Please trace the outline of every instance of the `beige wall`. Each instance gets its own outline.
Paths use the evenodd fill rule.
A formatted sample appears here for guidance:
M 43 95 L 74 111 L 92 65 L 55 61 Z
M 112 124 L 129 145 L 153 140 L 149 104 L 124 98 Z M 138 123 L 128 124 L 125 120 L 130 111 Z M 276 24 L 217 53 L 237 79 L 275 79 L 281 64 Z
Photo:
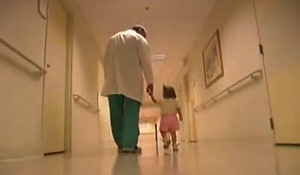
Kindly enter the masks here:
M 300 81 L 299 77 L 300 73 L 300 55 L 299 51 L 300 45 L 300 19 L 299 21 L 300 13 L 300 0 L 286 0 L 282 1 L 276 0 L 256 0 L 256 8 L 257 10 L 261 41 L 264 47 L 265 56 L 264 58 L 266 71 L 270 93 L 270 97 L 273 116 L 274 118 L 276 143 L 295 143 L 300 144 L 300 90 Z
M 256 23 L 253 2 L 250 0 L 238 1 L 240 0 L 218 0 L 207 20 L 200 32 L 195 43 L 190 52 L 189 57 L 192 61 L 191 67 L 193 74 L 190 78 L 190 84 L 195 77 L 196 83 L 196 87 L 193 89 L 195 94 L 195 104 L 198 105 L 215 95 L 222 90 L 253 71 L 257 69 L 262 69 L 261 57 L 258 51 L 259 40 Z M 197 135 L 200 140 L 247 141 L 271 142 L 273 137 L 269 122 L 271 116 L 269 106 L 265 79 L 253 85 L 249 86 L 219 102 L 215 105 L 205 110 L 199 112 L 195 115 L 197 128 Z M 202 61 L 202 51 L 210 39 L 218 28 L 220 32 L 220 35 L 225 75 L 218 81 L 208 89 L 205 88 Z
M 0 162 L 10 159 L 17 159 L 43 155 L 42 122 L 43 82 L 43 77 L 36 77 L 36 69 L 6 48 L 0 43 L 0 90 L 1 94 L 0 105 Z M 37 1 L 33 0 L 29 0 L 25 2 L 21 0 L 14 0 L 10 1 L 0 1 L 0 36 L 5 39 L 42 67 L 44 66 L 44 41 L 45 37 L 46 21 L 39 16 L 37 10 Z M 85 24 L 78 16 L 74 15 L 74 26 L 70 25 L 68 31 L 72 38 L 70 39 L 73 50 L 68 50 L 68 55 L 72 58 L 66 67 L 68 71 L 72 65 L 73 72 L 72 81 L 66 82 L 69 88 L 73 85 L 73 92 L 81 95 L 96 105 L 97 103 L 97 62 L 99 54 L 97 44 L 92 38 Z M 72 115 L 73 138 L 67 137 L 67 146 L 72 145 L 75 152 L 97 150 L 98 146 L 97 117 L 95 113 L 89 112 L 72 101 L 72 105 L 67 104 L 68 108 L 72 106 L 72 110 L 66 109 L 67 116 Z M 71 89 L 67 92 L 66 99 L 70 95 Z M 68 125 L 66 130 L 69 135 L 70 126 Z M 69 122 L 70 118 L 66 121 Z
M 36 68 L 32 66 L 1 44 L 0 45 L 0 120 L 0 161 L 3 160 L 41 155 L 42 153 L 42 98 L 43 78 L 36 76 Z M 37 1 L 33 0 L 15 0 L 5 1 L 0 1 L 0 37 L 3 38 L 39 65 L 44 66 L 44 43 L 46 22 L 38 15 L 37 8 Z
M 113 139 L 112 132 L 111 134 L 110 119 L 110 114 L 108 101 L 106 97 L 101 97 L 103 96 L 99 95 L 99 108 L 101 109 L 99 121 L 99 141 L 100 147 L 101 149 L 106 148 L 113 146 L 115 146 Z M 98 73 L 99 77 L 99 92 L 101 93 L 102 88 L 104 83 L 103 71 L 101 63 L 99 61 L 99 69 Z
M 98 106 L 97 105 L 98 77 L 98 61 L 100 56 L 100 52 L 97 44 L 89 31 L 81 20 L 75 16 L 73 27 L 73 44 L 72 48 L 73 52 L 72 60 L 73 58 L 72 79 L 72 90 L 73 94 L 78 94 L 82 96 L 94 105 Z M 98 114 L 83 107 L 73 101 L 72 108 L 72 153 L 94 152 L 99 151 L 99 114 Z

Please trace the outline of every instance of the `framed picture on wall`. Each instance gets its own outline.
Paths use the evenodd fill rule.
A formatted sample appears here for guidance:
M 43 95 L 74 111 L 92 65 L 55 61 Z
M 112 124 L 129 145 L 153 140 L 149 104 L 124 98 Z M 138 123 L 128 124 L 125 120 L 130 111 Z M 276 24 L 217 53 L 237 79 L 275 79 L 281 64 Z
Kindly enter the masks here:
M 224 76 L 224 72 L 223 65 L 221 49 L 220 35 L 218 30 L 217 30 L 202 53 L 203 59 L 204 74 L 205 80 L 205 84 L 206 88 L 210 88 L 209 87 L 223 76 Z

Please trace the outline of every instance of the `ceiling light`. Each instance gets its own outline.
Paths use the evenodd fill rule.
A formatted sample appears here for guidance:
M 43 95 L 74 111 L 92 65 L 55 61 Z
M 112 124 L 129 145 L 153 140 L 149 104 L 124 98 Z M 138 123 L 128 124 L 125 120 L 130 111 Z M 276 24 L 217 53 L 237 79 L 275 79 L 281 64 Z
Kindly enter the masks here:
M 156 60 L 161 61 L 166 59 L 166 54 L 155 54 L 157 55 L 153 55 L 150 57 L 154 60 Z

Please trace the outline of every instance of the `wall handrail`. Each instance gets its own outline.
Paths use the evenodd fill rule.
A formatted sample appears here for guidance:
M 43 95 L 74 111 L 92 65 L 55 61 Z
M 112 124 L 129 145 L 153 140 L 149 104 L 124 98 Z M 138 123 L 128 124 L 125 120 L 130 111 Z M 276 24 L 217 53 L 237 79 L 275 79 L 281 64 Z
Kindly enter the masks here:
M 80 95 L 76 94 L 73 94 L 73 98 L 75 102 L 77 102 L 81 100 L 81 101 L 85 103 L 85 107 L 89 109 L 92 108 L 93 108 L 96 110 L 94 111 L 98 113 L 100 110 L 97 106 L 94 105 L 90 102 L 84 98 Z
M 38 0 L 37 9 L 39 16 L 44 20 L 46 20 L 46 17 L 42 12 L 40 8 L 41 8 L 41 0 Z
M 2 38 L 0 36 L 0 43 L 7 47 L 9 49 L 22 58 L 33 66 L 38 69 L 41 74 L 46 74 L 47 72 L 46 70 L 36 63 L 31 59 L 24 54 L 16 48 L 10 44 L 10 43 L 6 41 Z
M 233 93 L 234 91 L 242 87 L 237 88 L 237 86 L 243 83 L 247 80 L 253 81 L 257 81 L 262 77 L 263 71 L 261 69 L 257 69 L 259 70 L 256 70 L 244 77 L 239 80 L 226 88 L 212 97 L 208 100 L 207 100 L 200 105 L 194 108 L 194 111 L 197 112 L 201 109 L 205 109 L 209 103 L 210 104 L 217 102 L 217 100 L 220 96 L 224 96 L 223 97 L 228 94 Z

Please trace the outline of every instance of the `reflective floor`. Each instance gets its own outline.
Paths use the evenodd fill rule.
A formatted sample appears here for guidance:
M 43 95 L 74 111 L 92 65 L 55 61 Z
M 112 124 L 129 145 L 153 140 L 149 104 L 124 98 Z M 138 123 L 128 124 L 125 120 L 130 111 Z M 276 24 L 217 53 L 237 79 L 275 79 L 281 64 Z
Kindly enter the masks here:
M 164 151 L 160 149 L 157 156 L 154 141 L 142 138 L 143 154 L 139 156 L 135 155 L 118 155 L 115 148 L 109 148 L 98 153 L 93 154 L 53 155 L 42 158 L 16 162 L 4 163 L 0 164 L 0 175 L 300 175 L 300 147 L 280 147 L 276 148 L 270 144 L 231 143 L 220 142 L 220 143 L 213 142 L 193 143 L 181 143 L 179 153 L 174 153 L 171 151 Z

